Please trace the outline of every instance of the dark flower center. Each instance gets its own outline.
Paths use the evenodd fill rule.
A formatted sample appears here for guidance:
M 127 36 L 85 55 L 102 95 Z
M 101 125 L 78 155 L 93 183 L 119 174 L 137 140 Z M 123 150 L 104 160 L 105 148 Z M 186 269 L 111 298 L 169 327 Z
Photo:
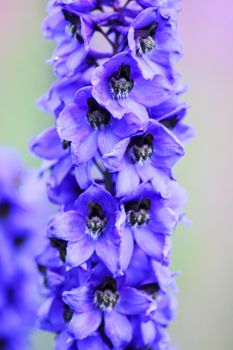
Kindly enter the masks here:
M 66 254 L 67 242 L 64 240 L 59 239 L 55 238 L 50 238 L 51 245 L 55 248 L 57 248 L 59 252 L 60 257 L 63 262 L 65 262 L 66 258 Z
M 175 115 L 175 116 L 167 118 L 164 119 L 159 122 L 170 130 L 173 130 L 175 128 L 179 121 L 179 119 L 177 115 Z
M 151 284 L 147 284 L 140 287 L 141 290 L 145 291 L 145 292 L 153 297 L 153 299 L 156 299 L 158 293 L 160 289 L 160 288 L 158 284 L 159 283 L 149 283 Z
M 81 28 L 81 24 L 80 17 L 64 9 L 62 9 L 62 12 L 65 19 L 69 23 L 67 27 L 68 32 L 80 43 L 82 43 L 84 42 L 82 37 Z
M 120 99 L 122 99 L 127 98 L 134 86 L 134 80 L 130 78 L 130 66 L 126 64 L 122 64 L 116 72 L 109 78 L 110 87 L 113 98 Z
M 128 147 L 128 153 L 133 162 L 136 163 L 145 161 L 150 158 L 153 152 L 153 136 L 149 134 L 146 135 L 138 136 L 132 138 Z
M 87 234 L 91 236 L 94 240 L 98 239 L 102 234 L 106 225 L 107 219 L 104 214 L 101 205 L 98 203 L 90 201 L 88 204 L 89 214 L 89 215 L 86 219 L 86 225 L 87 231 L 86 229 Z
M 110 113 L 104 108 L 99 105 L 93 98 L 88 98 L 87 103 L 89 108 L 87 112 L 87 117 L 90 124 L 92 128 L 97 129 L 101 128 L 102 126 L 105 127 L 109 124 L 111 117 Z
M 2 219 L 6 219 L 8 216 L 10 212 L 10 203 L 6 201 L 4 201 L 0 203 L 0 218 Z
M 64 150 L 68 149 L 70 147 L 71 143 L 71 141 L 63 140 L 62 142 L 62 146 Z
M 7 349 L 7 340 L 4 338 L 0 338 L 0 349 L 3 350 Z
M 117 287 L 116 282 L 112 277 L 108 277 L 99 288 L 95 291 L 94 300 L 95 303 L 98 307 L 99 308 L 104 311 L 111 311 L 115 306 L 119 298 L 119 294 L 117 291 Z
M 45 287 L 48 287 L 48 282 L 46 272 L 47 271 L 45 266 L 43 266 L 39 264 L 37 264 L 37 267 L 40 273 L 42 274 L 43 278 L 43 282 Z
M 144 54 L 148 54 L 153 50 L 155 49 L 155 37 L 154 39 L 158 26 L 158 24 L 157 23 L 153 23 L 151 24 L 138 30 L 137 29 L 135 33 L 136 47 L 136 53 L 138 56 L 142 56 Z
M 131 226 L 137 226 L 135 225 L 141 226 L 144 224 L 148 224 L 150 220 L 150 211 L 151 203 L 150 199 L 143 199 L 139 201 L 134 201 L 128 202 L 125 204 L 125 208 L 126 212 L 128 215 L 128 221 Z
M 68 324 L 68 321 L 69 323 L 72 317 L 74 312 L 71 310 L 67 304 L 64 304 L 64 308 L 63 317 L 66 323 L 67 322 Z

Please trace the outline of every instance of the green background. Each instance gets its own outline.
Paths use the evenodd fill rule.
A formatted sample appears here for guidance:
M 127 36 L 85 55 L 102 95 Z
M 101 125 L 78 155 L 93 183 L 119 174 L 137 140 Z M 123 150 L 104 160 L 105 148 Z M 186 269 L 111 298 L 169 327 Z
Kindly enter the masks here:
M 233 262 L 232 247 L 233 243 L 232 232 L 232 197 L 233 191 L 232 138 L 233 118 L 232 113 L 233 43 L 231 33 L 233 28 L 232 17 L 233 2 L 229 0 L 205 0 L 191 0 L 183 2 L 183 10 L 179 17 L 180 29 L 185 51 L 185 55 L 180 65 L 179 69 L 190 86 L 186 99 L 192 106 L 188 119 L 197 131 L 197 139 L 187 146 L 187 155 L 176 167 L 177 180 L 186 188 L 190 195 L 186 211 L 193 224 L 191 228 L 178 227 L 173 242 L 173 268 L 183 273 L 177 280 L 180 289 L 178 313 L 170 331 L 174 345 L 183 350 L 233 350 L 233 310 L 232 306 L 233 285 L 232 276 Z M 43 64 L 50 54 L 53 45 L 43 39 L 40 30 L 40 25 L 45 13 L 44 8 L 46 1 L 22 0 L 18 2 L 8 1 L 1 4 L 0 25 L 0 143 L 11 145 L 19 149 L 25 158 L 27 163 L 34 166 L 39 165 L 39 161 L 32 158 L 27 152 L 27 140 L 52 123 L 52 118 L 37 109 L 34 102 L 47 90 L 53 78 L 50 66 Z M 53 346 L 52 336 L 39 333 L 34 336 L 34 350 L 52 350 Z

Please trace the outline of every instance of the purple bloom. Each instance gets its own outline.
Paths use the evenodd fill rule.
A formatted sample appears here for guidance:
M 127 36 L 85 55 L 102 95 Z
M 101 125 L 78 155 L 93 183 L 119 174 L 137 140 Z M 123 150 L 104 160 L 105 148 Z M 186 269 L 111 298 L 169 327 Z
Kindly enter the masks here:
M 92 273 L 91 280 L 78 288 L 72 289 L 63 293 L 63 300 L 74 310 L 74 314 L 69 324 L 69 331 L 78 339 L 83 339 L 89 336 L 99 328 L 103 317 L 104 323 L 105 333 L 115 348 L 120 348 L 130 342 L 132 338 L 132 328 L 129 320 L 127 316 L 134 315 L 146 315 L 153 310 L 156 306 L 153 302 L 152 298 L 144 292 L 128 286 L 120 279 L 114 279 L 105 268 L 97 267 Z
M 180 143 L 177 138 L 172 135 L 163 125 L 155 121 L 150 120 L 145 133 L 125 139 L 117 143 L 111 152 L 105 154 L 103 158 L 104 164 L 110 172 L 118 172 L 116 180 L 116 192 L 119 197 L 132 193 L 137 189 L 141 181 L 147 181 L 151 179 L 154 187 L 156 191 L 160 192 L 162 196 L 167 197 L 169 194 L 169 187 L 171 180 L 171 169 L 179 158 L 183 156 L 184 152 L 183 147 Z M 125 178 L 125 182 L 121 180 Z
M 136 60 L 141 70 L 143 75 L 146 79 L 151 78 L 160 71 L 167 76 L 172 75 L 172 70 L 174 66 L 174 60 L 180 55 L 181 49 L 175 31 L 172 15 L 171 13 L 163 11 L 159 8 L 153 8 L 151 7 L 141 12 L 132 23 L 130 27 L 128 36 L 129 46 L 132 52 L 133 56 Z
M 114 117 L 120 119 L 127 113 L 133 112 L 140 117 L 147 116 L 146 107 L 151 107 L 161 103 L 168 99 L 172 92 L 172 88 L 168 81 L 161 75 L 156 74 L 152 80 L 145 80 L 142 75 L 140 70 L 136 62 L 129 53 L 124 52 L 115 56 L 109 60 L 102 66 L 98 67 L 94 72 L 92 80 L 93 87 L 92 94 L 99 104 L 103 106 L 111 112 Z
M 117 244 L 118 238 L 115 227 L 116 219 L 116 204 L 113 197 L 106 191 L 99 186 L 93 185 L 86 191 L 80 195 L 73 210 L 58 214 L 51 222 L 49 226 L 49 236 L 64 240 L 68 242 L 67 247 L 67 253 L 66 262 L 71 267 L 79 266 L 92 257 L 95 252 L 98 256 L 114 274 L 119 273 L 119 248 Z
M 78 165 L 87 162 L 94 157 L 98 149 L 103 154 L 108 153 L 118 141 L 125 137 L 130 136 L 143 129 L 147 121 L 147 116 L 139 118 L 133 113 L 128 113 L 120 120 L 113 117 L 108 110 L 98 104 L 91 94 L 91 87 L 87 87 L 78 91 L 75 97 L 75 103 L 67 105 L 57 120 L 57 128 L 61 138 L 71 142 L 71 148 L 74 164 Z
M 184 217 L 183 209 L 187 195 L 177 184 L 172 168 L 184 154 L 183 144 L 193 136 L 193 131 L 184 121 L 188 107 L 179 97 L 186 91 L 174 66 L 181 55 L 181 47 L 177 32 L 176 16 L 178 8 L 178 1 L 164 0 L 137 0 L 133 1 L 105 0 L 51 0 L 48 6 L 48 16 L 43 25 L 44 36 L 56 42 L 56 48 L 50 61 L 58 79 L 39 103 L 43 109 L 53 115 L 53 126 L 31 140 L 30 148 L 33 153 L 44 160 L 40 175 L 47 173 L 47 193 L 51 202 L 57 205 L 57 211 L 49 221 L 47 233 L 48 239 L 43 250 L 36 259 L 41 275 L 42 290 L 47 299 L 40 310 L 40 324 L 42 329 L 56 333 L 55 350 L 118 350 L 171 350 L 170 340 L 165 330 L 174 317 L 176 306 L 174 295 L 176 291 L 175 274 L 170 270 L 171 247 L 171 237 L 177 225 Z M 16 212 L 18 203 L 14 203 Z
M 139 187 L 135 193 L 122 199 L 121 214 L 118 219 L 119 230 L 122 238 L 121 251 L 121 264 L 124 270 L 128 265 L 131 259 L 133 253 L 134 241 L 147 254 L 154 259 L 163 263 L 168 264 L 170 259 L 170 241 L 169 237 L 173 232 L 181 216 L 173 209 L 172 199 L 168 200 L 162 199 L 153 189 L 150 182 L 137 186 Z M 183 196 L 183 194 L 178 194 L 178 196 Z
M 37 274 L 36 266 L 33 260 L 38 248 L 42 245 L 43 240 L 42 231 L 45 226 L 45 218 L 48 214 L 43 188 L 44 185 L 30 172 L 26 171 L 20 158 L 14 151 L 6 148 L 0 148 L 0 159 L 2 167 L 0 171 L 0 244 L 1 248 L 0 259 L 0 269 L 1 273 L 0 280 L 0 348 L 6 350 L 28 349 L 30 334 L 35 326 L 37 309 L 39 300 L 39 292 L 35 281 Z M 35 186 L 35 192 L 30 191 Z

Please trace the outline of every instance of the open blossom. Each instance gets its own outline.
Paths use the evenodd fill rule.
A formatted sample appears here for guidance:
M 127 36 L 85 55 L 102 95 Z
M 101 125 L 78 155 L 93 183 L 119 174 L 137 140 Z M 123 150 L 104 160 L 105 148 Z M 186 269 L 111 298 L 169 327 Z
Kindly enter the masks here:
M 188 106 L 182 101 L 181 96 L 185 89 L 181 83 L 175 66 L 182 53 L 177 27 L 178 1 L 162 0 L 81 0 L 51 0 L 48 5 L 48 16 L 42 25 L 45 37 L 54 41 L 56 47 L 49 62 L 52 66 L 57 79 L 47 94 L 40 99 L 39 104 L 42 109 L 53 115 L 53 125 L 29 142 L 32 153 L 44 160 L 40 174 L 47 174 L 47 193 L 51 202 L 57 205 L 57 212 L 49 219 L 46 245 L 36 259 L 41 275 L 42 290 L 46 299 L 40 310 L 40 328 L 56 334 L 55 350 L 109 350 L 172 350 L 170 340 L 166 330 L 175 315 L 176 303 L 174 295 L 176 291 L 175 274 L 170 270 L 171 252 L 171 236 L 184 216 L 183 209 L 187 196 L 176 182 L 173 167 L 184 154 L 184 145 L 193 135 L 192 128 L 185 123 Z
M 29 344 L 30 336 L 36 325 L 36 320 L 39 297 L 39 292 L 36 280 L 37 270 L 34 258 L 43 242 L 43 231 L 45 224 L 45 218 L 48 213 L 46 209 L 46 199 L 43 195 L 43 185 L 34 174 L 25 170 L 20 158 L 13 150 L 6 148 L 0 148 L 0 155 L 1 166 L 0 175 L 0 244 L 1 248 L 0 257 L 0 338 L 0 348 L 6 350 L 29 349 Z M 31 188 L 38 188 L 33 193 Z

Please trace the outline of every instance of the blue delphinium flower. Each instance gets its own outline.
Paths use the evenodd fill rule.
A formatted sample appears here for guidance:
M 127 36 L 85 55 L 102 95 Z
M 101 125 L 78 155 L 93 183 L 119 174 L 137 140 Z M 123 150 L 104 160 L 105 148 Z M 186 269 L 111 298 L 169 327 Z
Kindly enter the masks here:
M 185 88 L 180 82 L 175 66 L 182 53 L 177 27 L 178 1 L 162 0 L 85 0 L 50 0 L 48 7 L 48 16 L 43 25 L 45 37 L 56 42 L 56 48 L 49 62 L 53 67 L 57 80 L 46 95 L 40 99 L 39 104 L 42 109 L 53 115 L 53 126 L 31 140 L 29 149 L 44 161 L 40 174 L 47 174 L 47 191 L 50 201 L 58 206 L 58 210 L 49 220 L 45 247 L 36 259 L 41 273 L 42 289 L 46 299 L 40 310 L 40 328 L 56 333 L 55 350 L 113 349 L 118 350 L 172 350 L 166 329 L 175 315 L 175 274 L 170 271 L 171 251 L 171 237 L 177 225 L 184 218 L 183 209 L 187 196 L 176 182 L 173 167 L 184 154 L 184 145 L 193 135 L 192 129 L 184 121 L 188 107 L 180 98 Z
M 0 176 L 0 244 L 1 248 L 0 257 L 0 346 L 1 350 L 9 350 L 28 349 L 30 336 L 31 333 L 36 324 L 36 318 L 39 299 L 39 292 L 36 280 L 38 273 L 34 259 L 38 249 L 41 245 L 43 241 L 43 233 L 42 229 L 45 227 L 47 212 L 45 203 L 39 201 L 43 199 L 46 200 L 44 193 L 43 184 L 38 180 L 34 174 L 25 170 L 20 158 L 13 150 L 1 147 L 0 150 L 0 159 L 1 163 Z

